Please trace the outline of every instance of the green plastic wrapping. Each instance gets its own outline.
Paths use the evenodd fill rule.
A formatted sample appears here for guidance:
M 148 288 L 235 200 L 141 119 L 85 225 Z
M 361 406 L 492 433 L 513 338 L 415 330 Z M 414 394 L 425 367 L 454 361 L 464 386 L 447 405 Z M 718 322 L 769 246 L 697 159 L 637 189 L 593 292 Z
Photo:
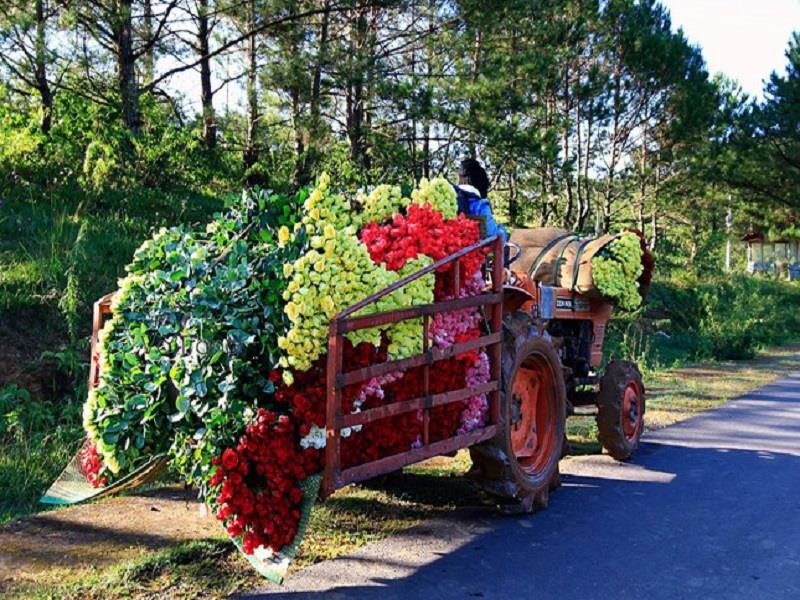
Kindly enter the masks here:
M 316 501 L 321 481 L 321 475 L 312 475 L 299 484 L 304 493 L 304 497 L 301 507 L 301 515 L 296 536 L 291 544 L 286 546 L 276 553 L 258 550 L 250 555 L 244 553 L 239 538 L 232 538 L 233 542 L 252 566 L 263 576 L 274 583 L 281 584 L 284 580 L 289 567 L 297 552 L 306 531 L 309 522 L 312 509 Z

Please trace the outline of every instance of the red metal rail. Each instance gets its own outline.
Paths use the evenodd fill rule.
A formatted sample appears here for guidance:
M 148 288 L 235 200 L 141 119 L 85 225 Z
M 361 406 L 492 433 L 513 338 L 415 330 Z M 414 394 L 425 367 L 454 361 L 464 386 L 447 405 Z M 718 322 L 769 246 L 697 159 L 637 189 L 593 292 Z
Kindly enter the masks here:
M 434 263 L 351 306 L 337 315 L 330 323 L 328 345 L 325 465 L 321 496 L 326 498 L 341 486 L 396 470 L 406 465 L 460 449 L 494 437 L 500 428 L 499 409 L 502 320 L 503 242 L 501 236 L 493 236 Z M 361 316 L 353 315 L 387 295 L 423 276 L 449 265 L 452 271 L 455 291 L 460 289 L 461 274 L 459 258 L 482 248 L 490 248 L 492 252 L 491 289 L 474 297 L 453 299 L 432 304 Z M 341 432 L 343 428 L 367 424 L 383 418 L 418 410 L 423 410 L 423 430 L 421 447 L 341 470 Z M 412 357 L 384 362 L 344 373 L 342 364 L 344 335 L 349 332 L 421 317 L 423 330 L 423 352 Z M 366 410 L 361 413 L 342 415 L 342 391 L 345 386 L 365 381 L 377 376 L 423 366 L 423 396 Z M 430 393 L 430 367 L 437 362 L 477 348 L 486 348 L 489 353 L 491 380 L 486 384 L 435 394 Z M 486 427 L 432 443 L 429 438 L 430 408 L 459 401 L 484 393 L 489 393 L 489 419 Z M 471 307 L 485 307 L 491 332 L 473 340 L 456 344 L 444 349 L 430 348 L 428 333 L 431 316 Z
M 116 291 L 105 295 L 97 300 L 94 304 L 93 309 L 93 330 L 91 339 L 90 362 L 90 367 L 88 387 L 90 391 L 97 386 L 99 380 L 100 370 L 99 339 L 99 333 L 103 326 L 107 316 L 111 315 L 111 304 Z

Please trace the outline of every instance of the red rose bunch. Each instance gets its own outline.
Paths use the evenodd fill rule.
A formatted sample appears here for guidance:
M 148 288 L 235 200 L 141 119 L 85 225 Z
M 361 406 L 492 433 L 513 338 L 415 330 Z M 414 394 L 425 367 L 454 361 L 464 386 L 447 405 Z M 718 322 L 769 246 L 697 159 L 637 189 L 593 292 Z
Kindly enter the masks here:
M 311 368 L 305 371 L 297 372 L 291 386 L 280 385 L 275 393 L 276 402 L 288 404 L 292 420 L 295 424 L 300 438 L 309 435 L 313 426 L 325 428 L 326 384 L 326 372 L 325 368 L 326 356 L 314 362 Z
M 395 271 L 400 269 L 409 261 L 423 254 L 436 261 L 480 241 L 480 230 L 478 222 L 461 214 L 455 219 L 445 220 L 441 213 L 426 205 L 411 204 L 406 215 L 396 214 L 390 222 L 384 225 L 374 222 L 368 224 L 360 231 L 360 239 L 367 247 L 371 257 L 376 264 L 385 263 L 388 270 Z M 485 257 L 485 252 L 476 251 L 460 259 L 463 280 L 467 279 L 479 268 Z
M 287 403 L 292 420 L 301 439 L 301 446 L 310 446 L 303 443 L 303 439 L 312 434 L 314 429 L 320 430 L 325 428 L 327 390 L 326 369 L 327 357 L 323 356 L 312 364 L 311 368 L 296 374 L 291 386 L 280 385 L 277 389 L 274 396 L 278 403 Z M 354 346 L 345 338 L 343 352 L 343 364 L 350 370 L 386 361 L 385 347 L 378 348 L 366 342 Z M 345 387 L 342 394 L 342 408 L 345 413 L 353 412 L 362 397 L 362 392 L 369 382 L 365 382 Z
M 80 466 L 84 475 L 94 488 L 103 487 L 108 483 L 105 477 L 99 477 L 99 473 L 103 467 L 102 459 L 98 453 L 96 446 L 92 443 L 87 441 L 81 449 L 78 454 Z
M 248 426 L 235 447 L 226 448 L 221 455 L 211 460 L 217 469 L 208 483 L 214 494 L 217 518 L 225 523 L 228 533 L 234 537 L 242 536 L 242 548 L 248 555 L 261 545 L 276 552 L 293 540 L 297 531 L 303 494 L 298 483 L 320 468 L 314 451 L 305 451 L 298 447 L 295 437 L 295 428 L 288 416 L 275 414 L 261 407 L 258 411 L 255 421 Z

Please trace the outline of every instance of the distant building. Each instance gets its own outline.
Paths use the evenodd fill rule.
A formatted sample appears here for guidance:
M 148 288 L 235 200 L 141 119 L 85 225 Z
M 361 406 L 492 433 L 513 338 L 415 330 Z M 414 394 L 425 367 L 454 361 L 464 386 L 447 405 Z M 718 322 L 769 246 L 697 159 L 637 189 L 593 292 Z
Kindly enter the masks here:
M 761 232 L 750 231 L 741 240 L 746 243 L 747 257 L 747 272 L 752 273 L 764 273 L 787 277 L 791 280 L 800 280 L 800 242 L 795 240 L 766 238 Z

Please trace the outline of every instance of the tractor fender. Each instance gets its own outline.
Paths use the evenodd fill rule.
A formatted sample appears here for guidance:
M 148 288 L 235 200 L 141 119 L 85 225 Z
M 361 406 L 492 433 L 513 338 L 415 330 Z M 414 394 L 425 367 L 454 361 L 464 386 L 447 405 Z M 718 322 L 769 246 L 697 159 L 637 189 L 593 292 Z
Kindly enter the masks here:
M 518 286 L 508 285 L 503 285 L 503 304 L 504 314 L 510 314 L 516 311 L 522 310 L 530 314 L 533 305 L 535 301 L 534 296 L 527 290 Z

